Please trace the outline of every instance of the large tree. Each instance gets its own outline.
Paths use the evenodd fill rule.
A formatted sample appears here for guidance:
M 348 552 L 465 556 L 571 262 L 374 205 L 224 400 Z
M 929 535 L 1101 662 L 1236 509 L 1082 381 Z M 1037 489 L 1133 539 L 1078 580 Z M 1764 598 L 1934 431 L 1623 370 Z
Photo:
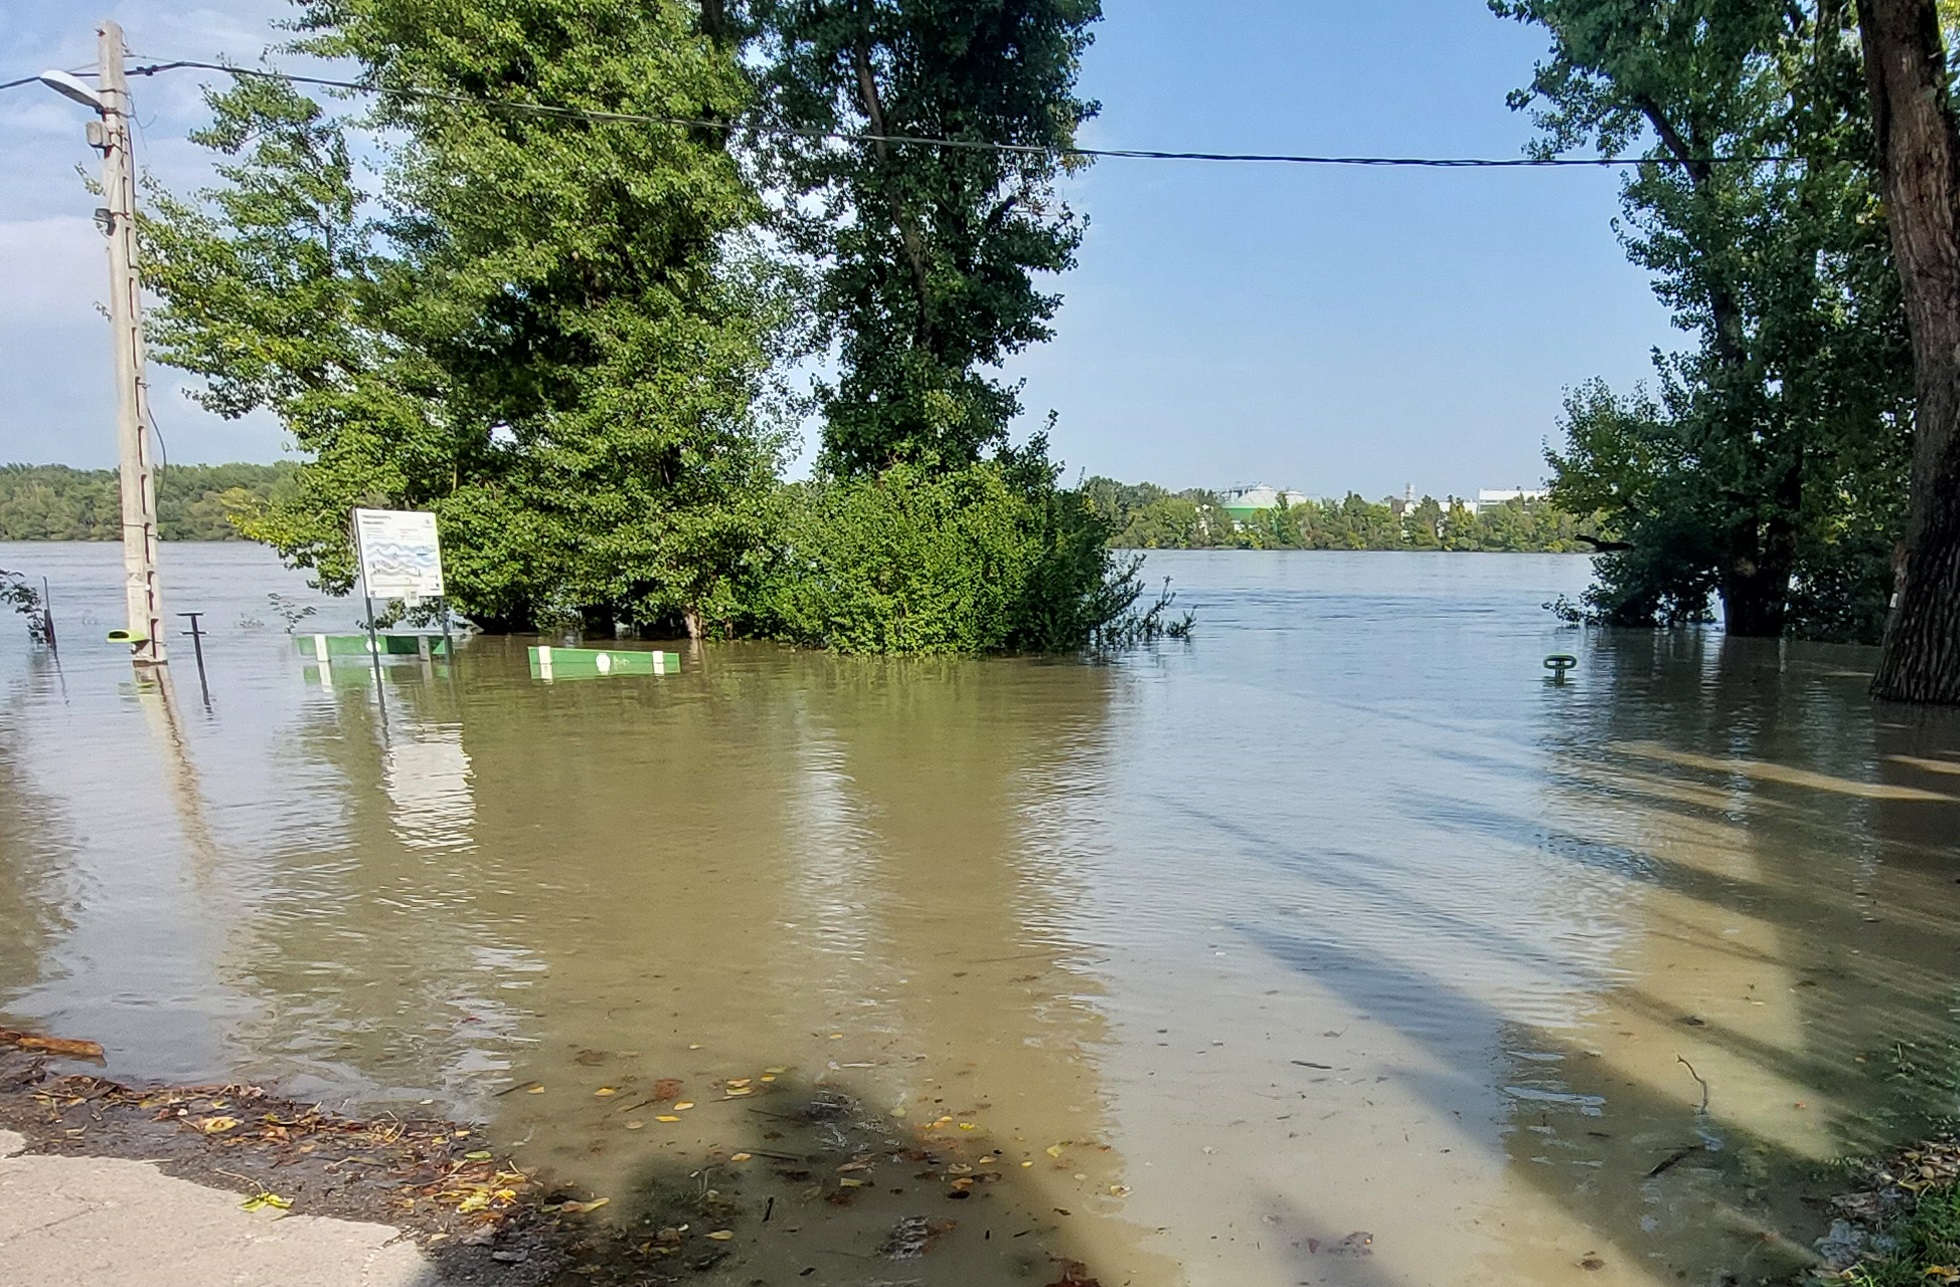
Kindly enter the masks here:
M 814 311 L 820 338 L 835 342 L 839 376 L 821 390 L 825 468 L 840 475 L 868 475 L 902 462 L 955 471 L 1006 444 L 1009 423 L 1021 408 L 1015 389 L 988 371 L 1022 348 L 1047 338 L 1059 298 L 1038 288 L 1035 277 L 1070 268 L 1083 229 L 1055 191 L 1070 163 L 1048 149 L 1070 146 L 1094 106 L 1074 95 L 1078 64 L 1100 10 L 1097 0 L 757 0 L 769 132 L 765 155 L 785 191 L 787 237 L 814 264 L 821 285 Z M 897 136 L 943 139 L 980 146 L 940 146 L 892 141 Z M 874 136 L 868 142 L 838 142 L 837 133 Z
M 736 611 L 732 588 L 753 545 L 776 454 L 754 411 L 767 360 L 771 310 L 742 263 L 739 239 L 763 211 L 718 128 L 685 123 L 731 119 L 746 107 L 750 88 L 726 36 L 681 0 L 512 0 L 493 9 L 465 0 L 304 0 L 303 46 L 356 61 L 383 93 L 360 124 L 383 161 L 379 210 L 363 196 L 341 125 L 284 85 L 248 79 L 212 100 L 217 123 L 200 140 L 226 156 L 221 185 L 198 202 L 166 203 L 151 230 L 152 281 L 163 296 L 160 356 L 210 379 L 209 404 L 229 415 L 269 407 L 308 456 L 296 495 L 258 518 L 253 529 L 335 589 L 349 584 L 345 512 L 356 503 L 428 508 L 439 516 L 458 602 L 487 626 L 509 628 L 581 617 L 592 625 L 680 618 L 693 630 Z M 606 113 L 646 115 L 677 124 L 606 118 Z
M 1845 0 L 1492 0 L 1496 12 L 1545 27 L 1553 49 L 1515 105 L 1536 105 L 1544 156 L 1592 147 L 1607 156 L 1639 155 L 1623 191 L 1623 240 L 1695 346 L 1658 359 L 1659 399 L 1614 399 L 1598 388 L 1581 389 L 1568 408 L 1567 448 L 1552 455 L 1560 504 L 1604 515 L 1614 547 L 1592 599 L 1604 618 L 1624 624 L 1693 619 L 1712 590 L 1732 634 L 1871 636 L 1882 618 L 1909 399 L 1906 355 L 1886 237 L 1873 189 L 1861 70 Z
M 1913 345 L 1916 391 L 1910 517 L 1899 560 L 1897 591 L 1873 690 L 1879 697 L 1917 702 L 1960 703 L 1960 130 L 1956 126 L 1950 71 L 1935 0 L 1857 0 L 1888 214 Z

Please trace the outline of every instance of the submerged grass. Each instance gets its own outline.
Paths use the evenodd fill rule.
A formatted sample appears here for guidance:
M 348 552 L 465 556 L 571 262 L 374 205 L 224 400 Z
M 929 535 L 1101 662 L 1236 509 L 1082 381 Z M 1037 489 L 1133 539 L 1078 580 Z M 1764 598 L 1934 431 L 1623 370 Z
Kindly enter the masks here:
M 1960 1184 L 1949 1181 L 1921 1191 L 1913 1205 L 1882 1224 L 1872 1240 L 1872 1257 L 1846 1270 L 1842 1280 L 1864 1287 L 1922 1287 L 1927 1285 L 1960 1283 Z

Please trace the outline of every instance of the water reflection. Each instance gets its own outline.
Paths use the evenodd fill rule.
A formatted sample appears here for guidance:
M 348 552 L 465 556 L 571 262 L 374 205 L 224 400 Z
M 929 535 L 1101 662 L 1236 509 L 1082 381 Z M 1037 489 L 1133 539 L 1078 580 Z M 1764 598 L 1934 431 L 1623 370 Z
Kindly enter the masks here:
M 1639 931 L 1615 957 L 1623 977 L 1600 992 L 1594 1010 L 1567 1032 L 1530 1031 L 1519 1038 L 1550 1061 L 1516 1068 L 1571 1099 L 1518 1104 L 1506 1142 L 1514 1173 L 1581 1218 L 1602 1244 L 1594 1253 L 1637 1279 L 1726 1272 L 1739 1282 L 1779 1280 L 1804 1262 L 1819 1216 L 1796 1200 L 1829 1158 L 1893 1141 L 1953 1111 L 1952 1080 L 1939 1072 L 1954 1043 L 1950 962 L 1957 942 L 1951 876 L 1928 879 L 1923 839 L 1909 842 L 1922 861 L 1903 864 L 1899 831 L 1952 834 L 1954 797 L 1882 774 L 1872 708 L 1861 699 L 1863 654 L 1702 636 L 1612 635 L 1592 641 L 1597 684 L 1578 719 L 1544 742 L 1552 772 L 1545 848 L 1583 860 L 1609 854 L 1627 882 Z M 1937 719 L 1919 730 L 1934 746 L 1956 746 L 1952 723 Z
M 12 988 L 39 982 L 54 943 L 70 927 L 63 910 L 72 900 L 72 892 L 65 887 L 78 846 L 77 839 L 63 825 L 56 799 L 34 788 L 24 765 L 23 713 L 30 693 L 45 699 L 56 687 L 59 676 L 50 660 L 37 665 L 0 707 L 0 980 Z

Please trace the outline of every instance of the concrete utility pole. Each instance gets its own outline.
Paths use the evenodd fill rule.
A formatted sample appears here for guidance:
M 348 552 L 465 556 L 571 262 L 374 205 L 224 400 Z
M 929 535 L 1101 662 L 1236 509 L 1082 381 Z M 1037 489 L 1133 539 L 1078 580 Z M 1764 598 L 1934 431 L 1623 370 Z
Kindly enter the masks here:
M 166 663 L 165 622 L 157 570 L 157 533 L 155 487 L 145 421 L 148 409 L 135 217 L 136 198 L 129 95 L 124 70 L 123 32 L 114 20 L 105 20 L 98 29 L 103 138 L 103 187 L 108 206 L 108 250 L 111 278 L 110 308 L 118 398 L 118 439 L 127 618 L 134 660 L 138 665 Z
M 152 665 L 166 663 L 165 620 L 158 579 L 155 485 L 145 424 L 148 408 L 142 328 L 130 101 L 124 69 L 123 31 L 114 20 L 104 20 L 98 29 L 99 90 L 93 91 L 64 73 L 50 72 L 39 78 L 56 91 L 99 112 L 100 120 L 88 123 L 88 142 L 103 154 L 102 185 L 106 205 L 96 216 L 107 236 L 111 282 L 109 300 L 117 392 L 120 501 L 128 628 L 110 636 L 130 643 L 135 664 Z

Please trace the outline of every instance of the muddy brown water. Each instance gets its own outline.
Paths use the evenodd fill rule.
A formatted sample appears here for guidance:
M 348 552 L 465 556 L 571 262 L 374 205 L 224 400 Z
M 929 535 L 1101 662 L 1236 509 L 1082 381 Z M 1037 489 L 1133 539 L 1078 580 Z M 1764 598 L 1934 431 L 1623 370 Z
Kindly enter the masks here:
M 710 1282 L 1048 1284 L 1069 1255 L 1108 1285 L 1751 1283 L 1787 1273 L 1830 1218 L 1798 1200 L 1833 1157 L 1905 1138 L 1954 1109 L 1960 920 L 1960 724 L 1869 704 L 1867 650 L 1563 630 L 1539 605 L 1585 585 L 1585 560 L 1512 556 L 1154 554 L 1201 619 L 1196 638 L 1107 660 L 871 661 L 731 644 L 687 654 L 680 676 L 533 682 L 519 640 L 477 639 L 453 664 L 313 667 L 299 657 L 266 595 L 319 607 L 301 630 L 352 622 L 251 546 L 167 546 L 171 609 L 207 611 L 210 704 L 180 646 L 169 694 L 139 686 L 103 633 L 118 618 L 117 551 L 106 546 L 0 546 L 0 565 L 50 577 L 65 647 L 57 667 L 0 620 L 0 1023 L 100 1039 L 125 1080 L 249 1079 L 365 1112 L 401 1105 L 479 1119 L 518 1160 L 632 1210 L 714 1189 L 735 1237 Z M 894 1260 L 889 1239 L 908 1217 L 931 1250 Z M 843 1121 L 811 1120 L 811 1096 L 850 1096 Z M 1554 650 L 1581 660 L 1561 687 L 1539 665 Z M 681 1081 L 680 1103 L 646 1103 L 663 1077 Z

